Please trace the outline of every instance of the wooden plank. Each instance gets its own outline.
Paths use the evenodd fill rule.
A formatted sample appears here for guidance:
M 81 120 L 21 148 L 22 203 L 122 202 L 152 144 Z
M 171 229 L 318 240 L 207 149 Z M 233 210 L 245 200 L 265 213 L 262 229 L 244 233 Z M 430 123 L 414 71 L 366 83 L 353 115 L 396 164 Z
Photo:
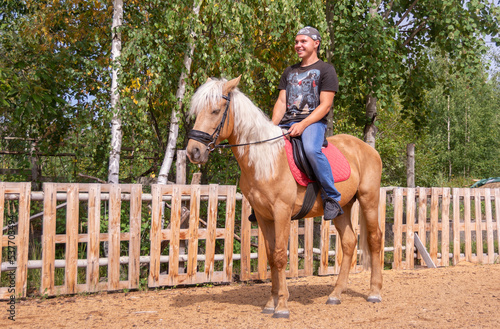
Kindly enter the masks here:
M 180 229 L 180 225 L 182 206 L 181 201 L 182 195 L 179 186 L 175 185 L 174 184 L 172 192 L 171 211 L 170 227 L 172 238 L 170 241 L 169 250 L 170 261 L 169 262 L 169 281 L 171 285 L 178 285 L 179 265 L 179 255 Z
M 152 198 L 151 220 L 150 241 L 150 263 L 148 283 L 148 287 L 159 287 L 160 264 L 161 242 L 161 203 L 162 201 L 161 186 L 154 183 L 151 188 Z M 174 208 L 174 202 L 172 202 L 172 208 Z M 171 261 L 168 265 L 171 266 Z M 172 257 L 171 252 L 170 255 Z
M 471 189 L 464 189 L 464 215 L 465 235 L 464 233 L 465 239 L 465 260 L 471 263 L 472 259 L 472 248 L 471 225 Z
M 218 212 L 218 185 L 211 184 L 209 190 L 208 214 L 207 225 L 206 249 L 205 253 L 206 257 L 205 264 L 205 269 L 206 279 L 209 283 L 213 281 L 214 265 L 214 261 L 216 238 L 217 212 Z
M 17 251 L 16 288 L 16 296 L 26 297 L 27 283 L 27 274 L 28 276 L 27 268 L 29 244 L 29 234 L 31 190 L 31 183 L 22 183 L 20 187 L 19 202 L 18 235 Z
M 476 243 L 476 252 L 477 258 L 479 263 L 483 263 L 483 245 L 482 228 L 481 226 L 482 222 L 482 218 L 481 199 L 482 193 L 481 193 L 483 189 L 479 189 L 475 188 L 477 189 L 473 189 L 474 200 L 475 204 L 475 209 Z
M 120 265 L 119 261 L 120 255 L 120 246 L 121 202 L 121 187 L 117 184 L 111 184 L 109 195 L 110 198 L 109 203 L 109 211 L 108 230 L 109 234 L 108 255 L 108 290 L 119 290 L 120 272 Z
M 133 185 L 130 198 L 130 229 L 129 252 L 128 277 L 128 285 L 129 289 L 135 289 L 139 287 L 140 271 L 140 252 L 141 228 L 142 194 L 142 185 Z
M 226 216 L 225 229 L 226 231 L 224 245 L 224 282 L 232 282 L 233 280 L 232 276 L 233 272 L 233 254 L 234 232 L 235 217 L 236 195 L 236 186 L 228 186 L 226 206 Z
M 379 224 L 381 231 L 382 235 L 381 248 L 381 268 L 383 269 L 384 267 L 385 253 L 384 249 L 385 243 L 386 211 L 386 193 L 387 193 L 385 188 L 381 188 L 380 190 L 379 203 L 378 211 L 379 217 Z
M 313 275 L 313 249 L 314 227 L 314 218 L 305 218 L 304 231 L 304 266 L 305 276 L 309 276 Z
M 424 245 L 426 244 L 426 234 L 425 227 L 427 220 L 427 196 L 426 189 L 424 188 L 419 188 L 418 191 L 419 192 L 418 199 L 419 206 L 418 215 L 418 233 L 419 237 Z M 419 253 L 419 259 L 423 259 Z
M 416 207 L 415 202 L 415 189 L 411 188 L 407 188 L 406 213 L 406 221 L 407 225 L 406 236 L 406 257 L 407 269 L 414 269 L 414 228 L 413 228 L 415 221 L 415 211 Z
M 459 227 L 460 223 L 460 188 L 453 188 L 452 192 L 453 196 L 453 265 L 459 264 L 460 260 L 460 231 Z
M 500 188 L 496 188 L 495 190 L 494 188 L 495 204 L 495 218 L 496 222 L 497 238 L 498 253 L 500 256 Z
M 96 292 L 100 277 L 99 272 L 99 255 L 100 247 L 99 243 L 100 227 L 100 218 L 101 210 L 100 212 L 101 205 L 100 201 L 101 188 L 101 184 L 91 184 L 89 191 L 88 210 L 88 234 L 87 257 L 88 262 L 86 276 L 87 291 L 92 292 Z
M 487 239 L 488 263 L 493 265 L 495 259 L 494 252 L 494 247 L 493 224 L 492 218 L 491 195 L 491 190 L 487 188 L 484 189 L 485 205 L 485 211 L 487 231 Z
M 321 254 L 320 255 L 320 264 L 318 272 L 319 275 L 324 275 L 328 274 L 328 253 L 330 245 L 330 227 L 331 221 L 327 221 L 322 218 L 321 225 L 321 231 L 320 250 Z
M 431 203 L 430 222 L 431 226 L 430 237 L 430 244 L 429 253 L 431 258 L 435 264 L 437 263 L 438 243 L 438 232 L 439 210 L 439 197 L 442 193 L 442 189 L 440 188 L 433 187 L 431 191 Z
M 351 209 L 351 221 L 354 234 L 356 238 L 356 243 L 354 251 L 352 257 L 350 271 L 354 271 L 357 264 L 357 251 L 359 248 L 359 213 L 360 215 L 359 203 L 357 200 L 353 205 Z
M 240 280 L 246 281 L 250 279 L 251 269 L 251 260 L 250 256 L 251 252 L 251 223 L 248 219 L 251 213 L 251 207 L 247 199 L 243 196 L 242 204 L 241 227 L 241 258 L 240 262 L 241 266 Z
M 0 235 L 0 264 L 1 266 L 2 261 L 3 247 L 3 240 L 4 232 L 3 234 L 4 220 L 4 215 L 5 207 L 4 209 L 5 201 L 5 184 L 2 182 L 0 182 L 0 229 L 2 229 L 2 233 Z M 0 265 L 0 277 L 1 277 L 2 270 Z
M 299 221 L 295 220 L 291 222 L 290 226 L 289 249 L 289 273 L 290 277 L 298 277 L 298 227 Z
M 51 295 L 55 294 L 54 288 L 55 272 L 55 244 L 56 222 L 56 207 L 57 205 L 55 184 L 51 183 L 43 183 L 44 199 L 43 229 L 42 242 L 42 276 L 41 280 L 40 293 L 42 296 L 46 294 Z
M 189 278 L 188 282 L 194 283 L 195 278 L 197 270 L 198 241 L 199 216 L 200 202 L 200 185 L 193 185 L 191 189 L 190 211 L 189 224 L 188 256 L 187 273 Z
M 260 227 L 259 225 L 258 232 L 258 276 L 259 280 L 266 280 L 267 278 L 267 258 L 265 241 L 264 236 Z
M 78 184 L 70 184 L 67 190 L 66 223 L 66 236 L 67 236 L 65 257 L 66 259 L 65 278 L 65 282 L 64 286 L 67 294 L 72 294 L 76 293 L 77 277 L 78 241 L 79 208 L 78 189 Z
M 430 268 L 436 268 L 436 266 L 426 249 L 419 237 L 417 233 L 414 233 L 414 237 L 415 245 L 419 251 L 422 256 L 422 258 L 429 269 Z
M 394 234 L 394 253 L 393 251 L 394 259 L 394 264 L 393 269 L 402 269 L 402 228 L 403 206 L 403 189 L 397 187 L 394 191 L 394 226 L 393 230 Z
M 442 212 L 441 210 L 442 217 L 442 222 L 441 245 L 441 266 L 449 266 L 449 226 L 450 216 L 449 212 L 450 206 L 450 188 L 442 188 Z

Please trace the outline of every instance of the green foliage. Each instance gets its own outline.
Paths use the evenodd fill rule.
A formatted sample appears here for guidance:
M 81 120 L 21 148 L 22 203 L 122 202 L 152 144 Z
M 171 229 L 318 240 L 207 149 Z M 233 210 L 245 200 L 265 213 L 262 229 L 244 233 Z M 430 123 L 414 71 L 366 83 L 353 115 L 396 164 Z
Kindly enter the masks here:
M 334 131 L 362 137 L 361 127 L 366 123 L 365 108 L 366 98 L 371 92 L 378 100 L 379 151 L 384 161 L 384 182 L 388 185 L 403 185 L 405 178 L 405 149 L 408 142 L 416 142 L 418 184 L 432 184 L 452 159 L 452 174 L 481 175 L 491 171 L 491 160 L 497 155 L 489 145 L 498 145 L 494 139 L 498 117 L 491 112 L 498 102 L 498 81 L 493 71 L 491 81 L 482 85 L 485 69 L 481 61 L 486 48 L 482 36 L 490 34 L 494 40 L 498 34 L 498 7 L 488 1 L 378 1 L 362 2 L 350 0 L 328 1 L 269 0 L 240 2 L 203 0 L 198 16 L 193 11 L 194 1 L 133 1 L 124 2 L 124 18 L 121 30 L 123 47 L 120 59 L 120 87 L 123 129 L 120 182 L 135 182 L 142 176 L 154 177 L 162 162 L 173 108 L 180 113 L 177 147 L 182 150 L 187 144 L 186 136 L 193 123 L 188 114 L 190 96 L 210 76 L 231 78 L 242 74 L 241 89 L 270 116 L 276 98 L 278 81 L 285 67 L 298 61 L 292 45 L 297 29 L 306 25 L 316 26 L 323 36 L 320 57 L 334 63 L 340 79 L 340 91 L 336 98 Z M 22 169 L 13 175 L 1 175 L 3 180 L 28 180 L 33 162 L 37 162 L 43 175 L 52 181 L 88 182 L 80 173 L 106 180 L 110 144 L 110 66 L 112 2 L 69 0 L 50 2 L 24 0 L 0 3 L 0 119 L 3 125 L 0 135 L 19 138 L 0 141 L 1 148 L 18 154 L 0 157 L 3 168 Z M 204 183 L 237 184 L 240 170 L 231 152 L 224 150 L 212 154 L 209 163 L 201 167 L 190 165 L 189 173 L 202 170 Z M 446 99 L 438 95 L 452 95 L 452 151 L 443 150 L 445 134 L 442 122 Z M 195 45 L 184 100 L 179 104 L 176 93 L 190 43 Z M 460 115 L 464 110 L 465 103 L 470 107 L 467 135 L 469 142 L 459 143 L 466 138 Z M 450 65 L 435 67 L 436 57 L 447 55 Z M 66 153 L 69 157 L 48 157 L 58 153 Z M 481 128 L 481 123 L 487 123 L 488 129 Z

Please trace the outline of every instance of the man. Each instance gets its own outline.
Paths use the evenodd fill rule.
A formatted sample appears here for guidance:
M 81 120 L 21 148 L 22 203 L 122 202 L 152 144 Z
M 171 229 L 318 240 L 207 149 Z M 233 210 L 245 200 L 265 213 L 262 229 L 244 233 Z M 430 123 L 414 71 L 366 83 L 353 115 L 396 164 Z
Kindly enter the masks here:
M 273 123 L 287 129 L 292 137 L 301 136 L 302 141 L 306 155 L 317 178 L 323 190 L 322 195 L 324 210 L 324 220 L 331 220 L 343 213 L 339 203 L 341 196 L 335 187 L 331 168 L 326 157 L 321 151 L 324 140 L 327 124 L 327 116 L 332 106 L 335 94 L 338 90 L 338 79 L 334 67 L 320 60 L 318 56 L 321 38 L 317 29 L 308 26 L 300 30 L 295 39 L 295 50 L 301 62 L 286 68 L 282 76 L 278 87 L 280 91 L 278 99 L 274 107 L 272 119 Z

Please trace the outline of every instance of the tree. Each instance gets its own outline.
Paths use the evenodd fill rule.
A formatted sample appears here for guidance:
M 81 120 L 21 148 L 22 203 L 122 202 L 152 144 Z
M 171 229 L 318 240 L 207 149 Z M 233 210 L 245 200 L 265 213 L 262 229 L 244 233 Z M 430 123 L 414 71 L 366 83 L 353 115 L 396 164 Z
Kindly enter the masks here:
M 351 110 L 357 123 L 364 126 L 365 139 L 374 147 L 374 141 L 377 107 L 395 108 L 394 95 L 400 94 L 403 109 L 417 127 L 422 126 L 428 114 L 422 106 L 424 91 L 434 83 L 429 67 L 430 60 L 425 51 L 432 46 L 437 48 L 440 52 L 449 54 L 450 58 L 459 62 L 459 69 L 468 74 L 478 69 L 481 56 L 485 50 L 483 37 L 488 34 L 498 35 L 499 8 L 488 0 L 462 1 L 410 0 L 398 1 L 373 0 L 362 2 L 353 0 L 326 1 L 326 12 L 331 43 L 328 57 L 335 65 L 340 76 L 341 90 L 337 104 Z
M 500 175 L 500 167 L 498 161 L 500 154 L 500 143 L 497 137 L 500 132 L 500 119 L 498 115 L 498 107 L 500 103 L 499 82 L 486 76 L 486 70 L 477 73 L 473 76 L 460 76 L 456 74 L 458 63 L 454 63 L 447 59 L 435 54 L 431 67 L 438 81 L 442 81 L 426 93 L 425 102 L 430 114 L 429 127 L 430 135 L 426 143 L 420 146 L 432 151 L 427 153 L 433 154 L 434 162 L 432 167 L 434 172 L 444 172 L 449 179 L 457 176 L 478 178 L 496 176 Z
M 109 160 L 109 165 L 108 182 L 116 184 L 119 182 L 120 155 L 122 146 L 122 119 L 121 121 L 119 98 L 120 100 L 118 85 L 118 75 L 120 68 L 120 63 L 119 59 L 121 52 L 121 34 L 120 29 L 122 25 L 123 15 L 123 0 L 114 0 L 113 3 L 112 39 L 112 62 L 113 66 L 112 73 L 111 96 L 111 109 L 113 113 L 111 124 L 111 148 Z
M 14 2 L 1 2 L 0 67 L 0 113 L 3 122 L 1 136 L 12 138 L 17 142 L 10 142 L 5 146 L 17 156 L 19 166 L 28 166 L 32 163 L 32 180 L 41 179 L 39 175 L 46 161 L 39 153 L 51 155 L 57 153 L 64 141 L 79 124 L 80 118 L 85 117 L 83 103 L 90 95 L 96 95 L 97 89 L 92 74 L 87 74 L 107 56 L 101 53 L 100 43 L 96 42 L 101 34 L 102 18 L 99 11 L 89 7 L 83 1 L 67 1 L 51 3 L 31 1 L 18 1 Z M 29 149 L 29 156 L 23 155 Z

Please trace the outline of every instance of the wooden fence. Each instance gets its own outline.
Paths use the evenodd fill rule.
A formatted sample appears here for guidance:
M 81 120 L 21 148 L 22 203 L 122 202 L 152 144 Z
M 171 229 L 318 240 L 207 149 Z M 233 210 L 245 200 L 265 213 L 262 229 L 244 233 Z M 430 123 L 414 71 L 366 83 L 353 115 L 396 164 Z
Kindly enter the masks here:
M 237 278 L 241 280 L 265 280 L 270 278 L 262 233 L 256 224 L 248 221 L 251 209 L 246 199 L 238 194 L 235 186 L 204 185 L 152 185 L 150 193 L 143 192 L 142 185 L 85 184 L 66 184 L 44 183 L 43 192 L 31 192 L 29 183 L 0 183 L 0 227 L 4 228 L 2 238 L 0 299 L 10 298 L 14 286 L 16 295 L 23 297 L 35 286 L 42 295 L 68 294 L 106 290 L 137 289 L 141 283 L 153 287 L 212 282 L 230 282 Z M 429 252 L 434 263 L 441 267 L 455 264 L 463 260 L 478 263 L 498 262 L 500 234 L 500 189 L 398 188 L 382 188 L 379 209 L 379 219 L 385 238 L 384 265 L 397 269 L 412 269 L 418 264 L 425 266 L 414 246 L 414 233 L 418 234 Z M 289 249 L 288 277 L 337 274 L 343 257 L 339 237 L 332 222 L 309 218 L 292 222 Z M 351 213 L 354 228 L 359 232 L 359 208 L 356 202 Z M 359 272 L 358 252 L 352 259 L 352 269 Z M 35 236 L 34 224 L 43 226 L 43 235 Z M 43 221 L 35 221 L 37 210 L 43 210 Z M 30 276 L 30 286 L 26 285 Z

